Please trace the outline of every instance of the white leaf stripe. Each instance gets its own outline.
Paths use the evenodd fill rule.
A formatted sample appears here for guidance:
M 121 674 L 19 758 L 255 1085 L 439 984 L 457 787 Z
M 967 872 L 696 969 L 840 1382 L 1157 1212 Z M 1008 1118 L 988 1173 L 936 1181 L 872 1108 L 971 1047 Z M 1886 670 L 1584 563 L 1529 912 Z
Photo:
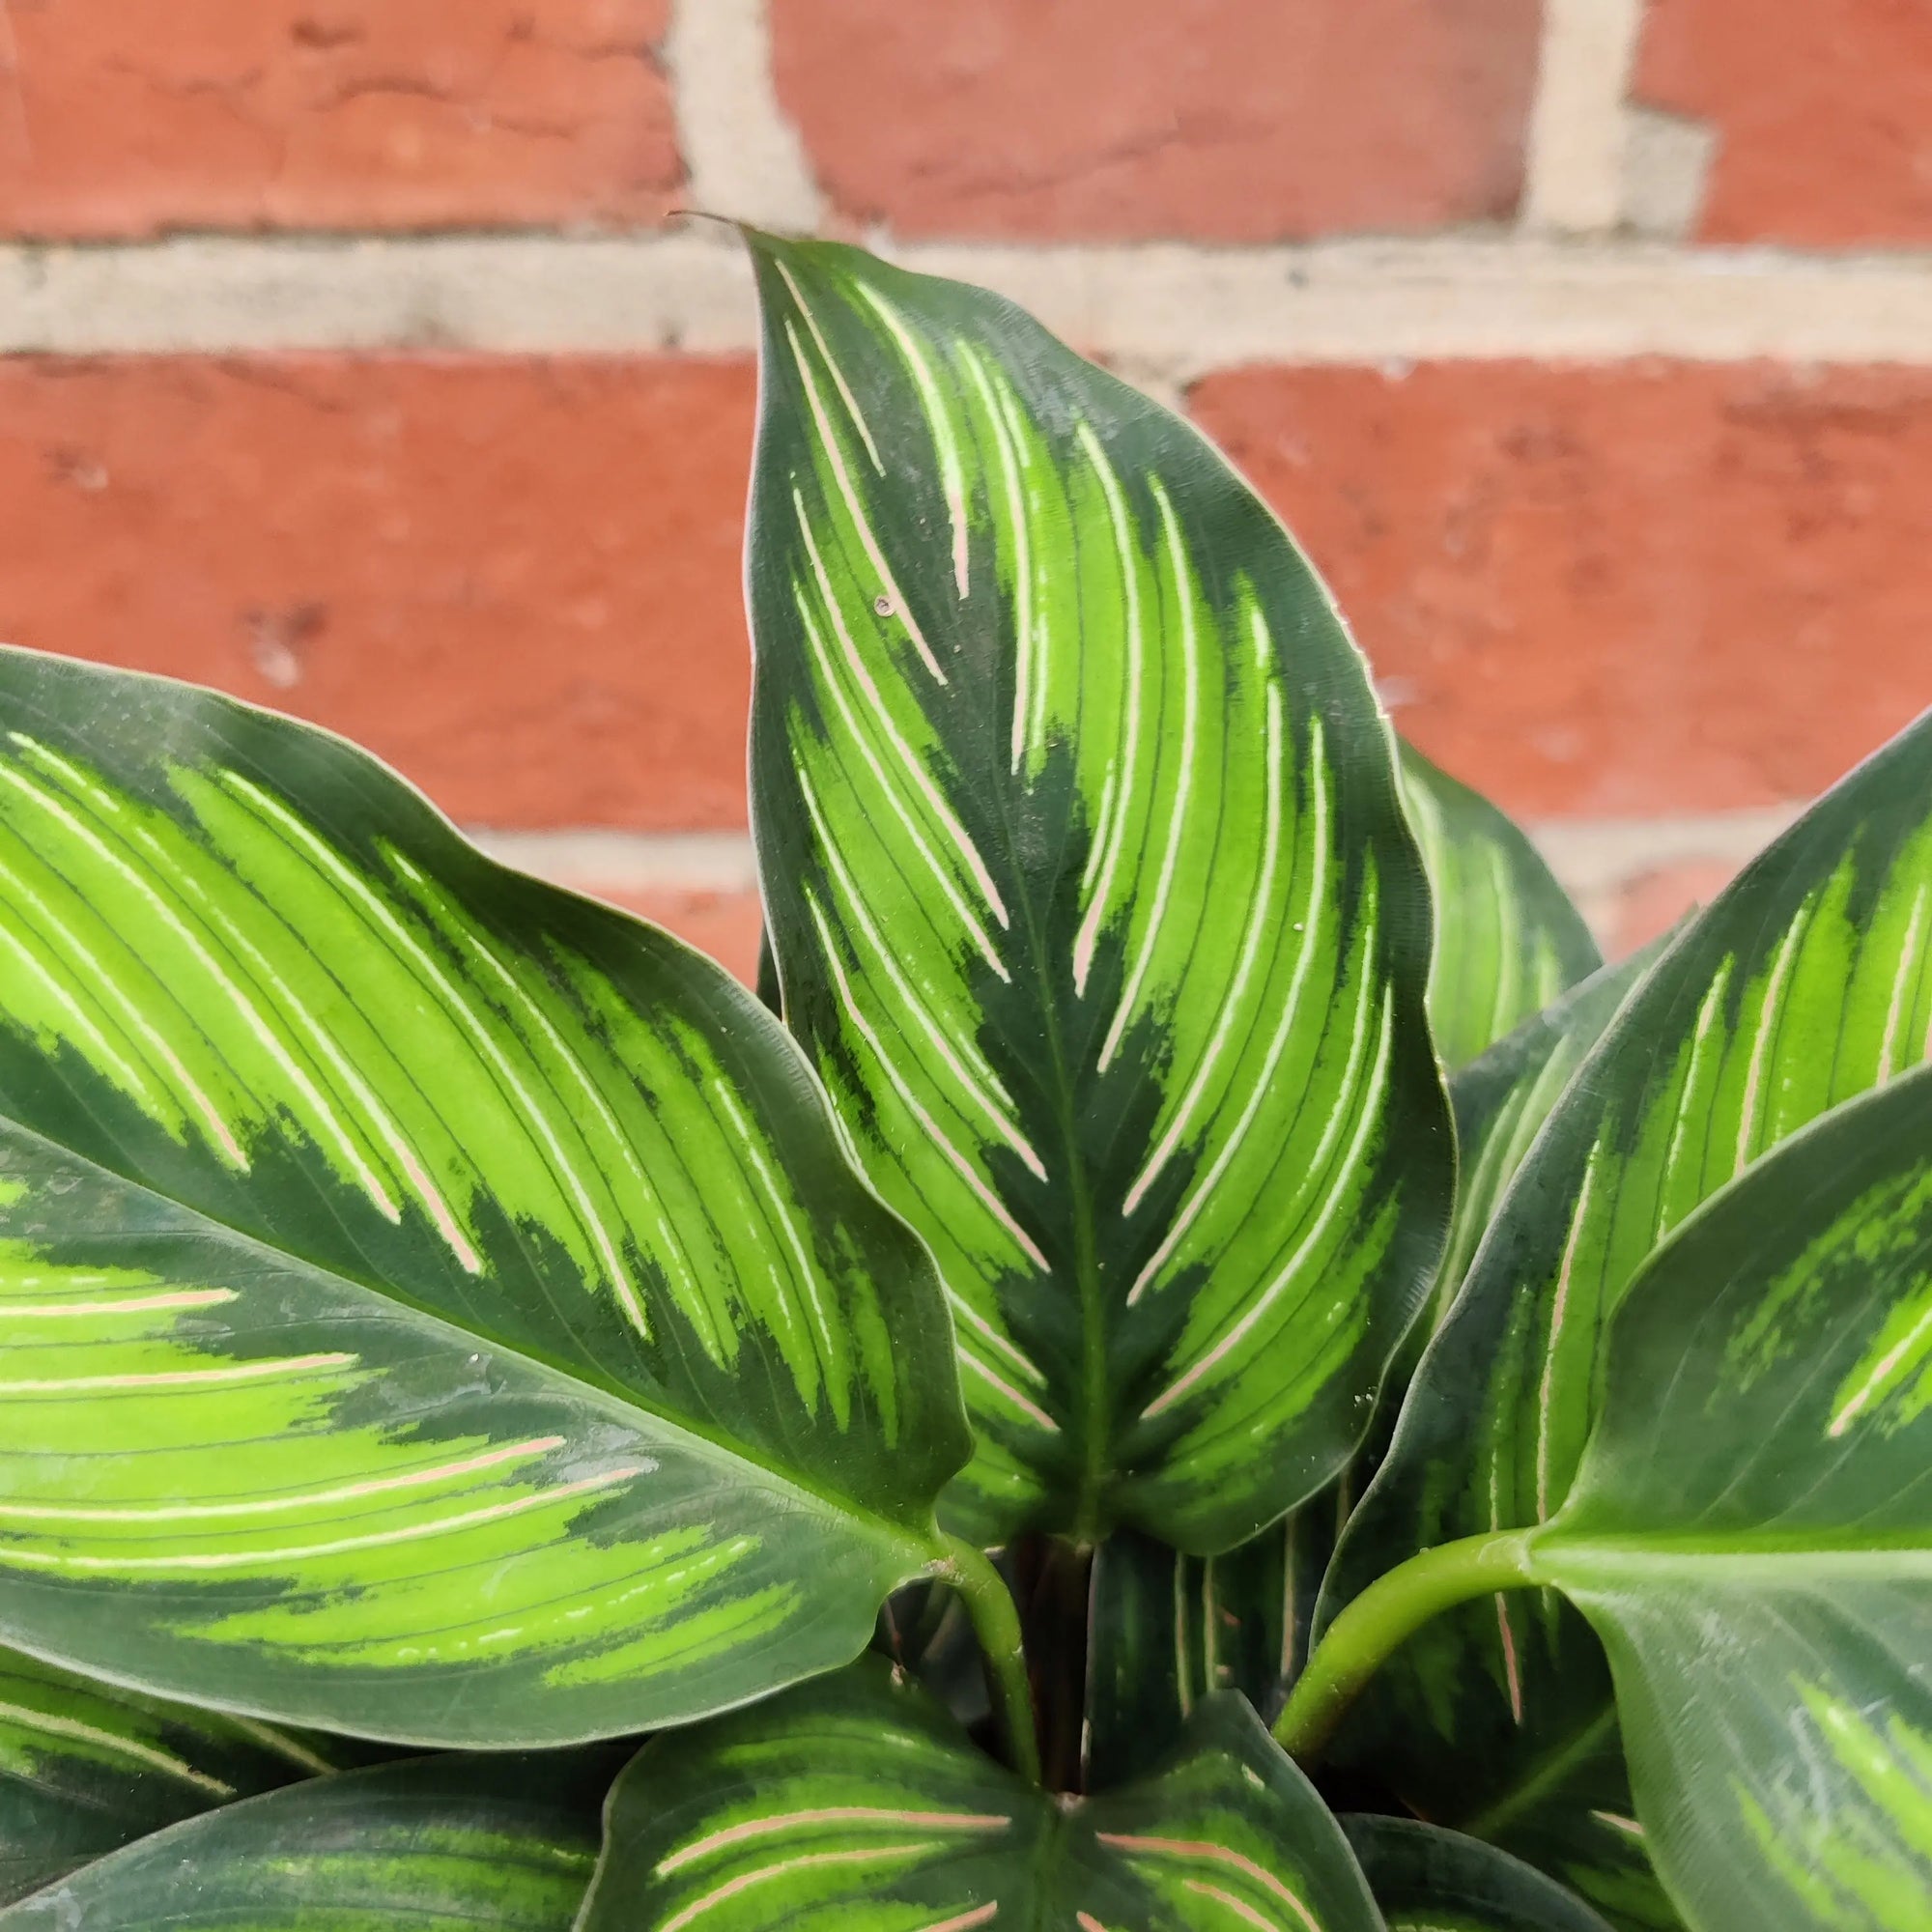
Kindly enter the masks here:
M 499 1521 L 624 1484 L 649 1470 L 642 1464 L 618 1468 L 529 1494 L 388 1529 L 314 1543 L 215 1551 L 178 1550 L 155 1555 L 119 1554 L 100 1556 L 0 1546 L 0 1567 L 11 1565 L 72 1572 L 114 1572 L 276 1570 L 339 1555 L 423 1540 Z
M 700 1896 L 661 1924 L 658 1932 L 679 1932 L 749 1891 L 808 1872 L 832 1867 L 871 1867 L 914 1861 L 940 1847 L 943 1840 L 923 1839 L 878 1847 L 854 1847 L 799 1854 L 735 1875 Z
M 122 886 L 137 895 L 188 950 L 193 958 L 294 1088 L 327 1136 L 345 1155 L 362 1186 L 386 1219 L 397 1219 L 400 1211 L 364 1156 L 360 1146 L 257 1001 L 192 928 L 185 916 L 157 890 L 148 874 L 138 870 L 79 814 L 32 785 L 14 768 L 0 765 L 0 777 L 25 790 L 28 797 L 54 815 L 112 869 Z M 72 786 L 103 818 L 119 813 L 119 804 L 67 761 L 24 734 L 10 733 L 14 742 L 58 767 Z
M 750 1819 L 709 1833 L 661 1859 L 653 1869 L 660 1878 L 696 1861 L 752 1840 L 775 1834 L 829 1827 L 887 1826 L 899 1831 L 956 1831 L 974 1833 L 1010 1830 L 1013 1821 L 1009 1814 L 928 1810 L 859 1805 L 834 1805 L 789 1811 Z
M 1099 1071 L 1107 1068 L 1139 999 L 1172 895 L 1185 817 L 1193 799 L 1200 701 L 1199 636 L 1193 577 L 1171 500 L 1157 476 L 1150 484 L 1160 510 L 1172 579 L 1179 595 L 1182 693 L 1182 724 L 1165 844 L 1154 887 L 1153 901 L 1140 939 L 1138 951 L 1097 1061 Z M 1280 768 L 1275 764 L 1269 793 L 1269 810 L 1276 810 Z M 1279 720 L 1271 709 L 1269 725 L 1278 737 Z
M 1051 1273 L 1048 1261 L 970 1158 L 945 1134 L 905 1077 L 869 1020 L 862 1012 L 835 937 L 815 895 L 808 895 L 807 903 L 818 934 L 820 954 L 833 976 L 843 1010 L 866 1044 L 895 1092 L 931 1144 L 938 1148 L 1013 1243 L 1041 1273 Z
M 798 526 L 823 609 L 839 639 L 844 661 L 870 715 L 891 744 L 896 763 L 912 779 L 915 788 L 965 866 L 984 902 L 1002 928 L 1010 923 L 1008 911 L 984 861 L 940 793 L 919 754 L 895 725 L 884 697 L 854 639 L 805 510 L 802 493 L 793 492 Z M 929 863 L 996 971 L 1008 976 L 987 935 L 951 888 L 952 876 L 926 848 Z M 868 746 L 870 740 L 848 712 L 846 723 L 858 742 Z M 910 808 L 900 804 L 901 819 L 912 829 Z M 874 752 L 871 761 L 877 778 L 885 777 Z M 899 795 L 895 785 L 890 795 L 896 799 Z
M 16 933 L 40 928 L 49 933 L 56 952 L 78 965 L 85 986 L 104 997 L 120 1012 L 129 1039 L 150 1060 L 157 1080 L 164 1069 L 167 1079 L 160 1083 L 185 1095 L 202 1119 L 229 1165 L 245 1172 L 248 1164 L 236 1133 L 211 1097 L 185 1066 L 169 1038 L 130 996 L 120 975 L 110 970 L 69 922 L 62 920 L 43 897 L 10 867 L 3 872 L 14 897 L 12 917 Z M 144 965 L 130 957 L 130 964 L 145 982 L 165 993 Z M 24 852 L 29 849 L 12 825 L 6 829 Z M 100 1041 L 99 1029 L 89 1027 L 89 1038 Z M 112 1055 L 112 1064 L 125 1069 L 125 1062 Z M 51 969 L 42 965 L 39 977 L 47 978 Z M 64 982 L 71 992 L 73 980 Z
M 0 1520 L 152 1523 L 213 1520 L 310 1510 L 321 1506 L 411 1491 L 523 1463 L 564 1446 L 566 1438 L 554 1435 L 505 1445 L 491 1451 L 400 1474 L 280 1495 L 197 1504 L 156 1504 L 122 1508 L 94 1505 L 43 1506 L 0 1500 Z
M 995 1092 L 1004 1092 L 976 1047 L 955 1039 L 911 984 L 881 933 L 824 812 L 810 775 L 801 770 L 798 786 L 820 840 L 820 849 L 847 914 L 867 941 L 874 962 L 899 999 L 900 1006 L 935 1048 L 953 1085 L 968 1095 L 991 1126 L 1039 1180 L 1047 1180 L 1047 1172 L 1037 1152 L 1020 1132 Z
M 1140 554 L 1128 527 L 1128 515 L 1122 485 L 1089 421 L 1081 421 L 1076 434 L 1105 496 L 1125 608 L 1124 726 L 1111 799 L 1112 810 L 1103 834 L 1098 834 L 1104 855 L 1073 944 L 1071 956 L 1075 990 L 1084 992 L 1103 919 L 1109 910 L 1123 842 L 1130 789 L 1139 771 L 1141 718 L 1146 680 Z
M 885 465 L 873 437 L 843 372 L 832 355 L 819 325 L 790 270 L 780 263 L 779 271 L 811 337 L 820 358 L 828 371 L 875 471 L 884 476 Z
M 0 1723 L 75 1744 L 131 1761 L 146 1770 L 156 1772 L 189 1784 L 223 1802 L 238 1796 L 235 1785 L 200 1770 L 174 1753 L 121 1733 L 54 1713 L 34 1709 L 10 1702 L 0 1702 Z
M 1240 1318 L 1142 1411 L 1142 1420 L 1150 1420 L 1181 1399 L 1194 1385 L 1213 1373 L 1249 1335 L 1293 1284 L 1296 1283 L 1338 1215 L 1353 1204 L 1350 1185 L 1361 1170 L 1371 1137 L 1379 1124 L 1379 1105 L 1387 1076 L 1392 1032 L 1392 1004 L 1384 991 L 1373 1047 L 1366 1056 L 1372 1064 L 1365 1085 L 1353 1086 L 1362 1065 L 1367 1035 L 1364 1013 L 1358 1012 L 1349 1069 L 1354 1095 L 1350 1115 L 1331 1113 L 1310 1163 L 1310 1174 L 1325 1183 L 1314 1221 L 1289 1260 L 1246 1306 Z M 1349 1146 L 1332 1175 L 1326 1164 L 1347 1119 L 1353 1128 Z
M 1243 1002 L 1265 931 L 1281 840 L 1283 729 L 1279 692 L 1270 684 L 1267 694 L 1266 754 L 1269 777 L 1262 877 L 1251 906 L 1231 993 L 1216 1020 L 1214 1032 L 1164 1135 L 1122 1201 L 1122 1215 L 1131 1215 L 1183 1140 L 1224 1053 Z M 1222 1144 L 1204 1182 L 1193 1192 L 1156 1254 L 1141 1271 L 1128 1294 L 1129 1306 L 1145 1291 L 1207 1204 L 1268 1095 L 1269 1084 L 1298 1015 L 1300 996 L 1316 952 L 1312 942 L 1301 947 L 1294 979 L 1241 1117 Z M 1328 849 L 1320 724 L 1310 732 L 1311 791 L 1314 799 L 1313 873 L 1304 906 L 1304 923 L 1312 924 L 1314 910 L 1322 903 Z
M 923 665 L 936 683 L 945 685 L 948 679 L 890 571 L 853 486 L 844 456 L 796 336 L 791 335 L 791 349 L 811 411 L 819 425 L 821 443 L 831 464 L 838 491 L 895 618 L 903 624 Z
M 951 413 L 919 343 L 896 311 L 870 284 L 859 283 L 857 292 L 878 313 L 902 354 L 916 383 L 937 447 L 943 487 L 951 525 L 953 578 L 957 597 L 963 602 L 969 596 L 970 573 L 964 481 L 957 439 Z

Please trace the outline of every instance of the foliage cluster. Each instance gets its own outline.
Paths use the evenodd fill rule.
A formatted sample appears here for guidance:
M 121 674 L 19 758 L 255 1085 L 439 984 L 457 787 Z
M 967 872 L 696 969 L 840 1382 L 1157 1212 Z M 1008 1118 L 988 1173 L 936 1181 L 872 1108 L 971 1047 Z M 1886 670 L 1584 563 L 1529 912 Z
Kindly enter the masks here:
M 553 1932 L 1068 1928 L 1068 1932 L 1924 1931 L 1932 1898 L 1932 717 L 1873 756 L 1658 948 L 1609 966 L 1520 832 L 1395 738 L 1337 611 L 1288 534 L 1197 435 L 992 298 L 832 246 L 751 236 L 765 326 L 747 582 L 756 665 L 751 775 L 769 946 L 759 999 L 668 934 L 490 863 L 393 775 L 338 739 L 202 691 L 20 651 L 0 654 L 0 1932 L 473 1925 Z

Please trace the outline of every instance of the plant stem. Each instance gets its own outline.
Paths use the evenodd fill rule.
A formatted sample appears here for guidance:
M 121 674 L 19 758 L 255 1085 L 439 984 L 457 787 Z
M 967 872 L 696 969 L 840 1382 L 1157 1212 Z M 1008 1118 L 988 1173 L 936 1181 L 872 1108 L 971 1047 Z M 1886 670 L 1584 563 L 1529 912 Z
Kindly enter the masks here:
M 1389 1655 L 1435 1614 L 1468 1599 L 1535 1582 L 1527 1531 L 1467 1537 L 1425 1551 L 1384 1575 L 1347 1606 L 1317 1646 L 1273 1727 L 1274 1738 L 1304 1767 L 1320 1752 L 1351 1702 Z
M 939 1574 L 957 1590 L 968 1610 L 983 1658 L 989 1689 L 999 1713 L 1011 1767 L 1035 1786 L 1041 1783 L 1041 1759 L 1017 1609 L 1001 1575 L 981 1551 L 957 1537 L 944 1538 L 945 1559 Z

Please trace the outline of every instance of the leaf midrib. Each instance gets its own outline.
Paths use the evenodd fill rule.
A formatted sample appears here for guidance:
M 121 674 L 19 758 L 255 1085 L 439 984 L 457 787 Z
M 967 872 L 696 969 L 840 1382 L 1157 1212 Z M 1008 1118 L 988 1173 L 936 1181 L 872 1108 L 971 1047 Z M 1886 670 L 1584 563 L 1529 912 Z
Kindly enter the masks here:
M 1694 1580 L 1711 1576 L 1772 1584 L 1788 1576 L 1796 1582 L 1921 1579 L 1932 1585 L 1932 1527 L 1888 1532 L 1862 1542 L 1744 1534 L 1719 1536 L 1691 1534 L 1580 1536 L 1565 1534 L 1553 1527 L 1531 1537 L 1531 1562 L 1537 1580 L 1568 1590 L 1601 1581 L 1612 1586 L 1646 1580 Z

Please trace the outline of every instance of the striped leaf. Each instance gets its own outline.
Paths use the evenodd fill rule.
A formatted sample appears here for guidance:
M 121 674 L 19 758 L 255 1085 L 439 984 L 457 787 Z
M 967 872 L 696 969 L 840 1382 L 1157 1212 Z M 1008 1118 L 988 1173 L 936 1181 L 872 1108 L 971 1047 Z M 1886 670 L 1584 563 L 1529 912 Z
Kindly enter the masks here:
M 648 1728 L 735 1703 L 857 1654 L 887 1590 L 934 1560 L 933 1499 L 967 1451 L 945 1306 L 927 1258 L 846 1164 L 808 1070 L 775 1021 L 719 970 L 655 929 L 492 866 L 377 763 L 321 732 L 183 687 L 10 651 L 0 676 L 0 1632 L 34 1650 L 166 1693 L 384 1738 L 526 1745 Z
M 1932 716 L 1927 716 L 1826 795 L 1679 935 L 1583 1060 L 1519 1172 L 1408 1393 L 1390 1456 L 1350 1520 L 1317 1613 L 1321 1628 L 1374 1578 L 1416 1551 L 1467 1535 L 1544 1522 L 1563 1504 L 1592 1422 L 1606 1324 L 1647 1254 L 1702 1201 L 1820 1113 L 1922 1061 L 1932 1026 Z M 1558 1801 L 1566 1765 L 1594 1753 L 1610 1692 L 1601 1647 L 1557 1597 L 1512 1594 L 1438 1618 L 1390 1662 L 1343 1731 L 1341 1757 L 1381 1765 L 1420 1811 L 1452 1825 L 1529 1791 Z
M 1640 1274 L 1612 1327 L 1600 1417 L 1565 1508 L 1530 1540 L 1531 1573 L 1579 1604 L 1607 1644 L 1629 1746 L 1637 1813 L 1656 1861 L 1694 1932 L 1753 1932 L 1798 1924 L 1850 1932 L 1922 1932 L 1932 1906 L 1932 1066 L 1839 1108 L 1779 1149 L 1690 1218 Z
M 841 1676 L 819 1681 L 748 1713 L 648 1744 L 621 1776 L 609 1802 L 605 1849 L 580 1925 L 589 1932 L 941 1932 L 1054 1926 L 1083 1932 L 1379 1932 L 1380 1922 L 1334 1819 L 1239 1699 L 1220 1698 L 1202 1708 L 1164 1773 L 1126 1791 L 1065 1806 L 973 1751 L 947 1716 L 911 1682 L 872 1658 Z
M 21 1654 L 0 1651 L 0 1904 L 6 1904 L 138 1837 L 226 1803 L 331 1770 L 340 1742 L 280 1731 L 266 1724 L 148 1698 L 89 1680 Z
M 1435 942 L 1426 1000 L 1437 1053 L 1451 1069 L 1463 1065 L 1603 965 L 1602 955 L 1584 921 L 1527 837 L 1506 814 L 1404 742 L 1400 767 L 1404 802 L 1421 850 L 1435 910 Z
M 1588 1777 L 1567 1779 L 1555 1801 L 1530 1798 L 1493 1833 L 1492 1842 L 1559 1882 L 1586 1902 L 1617 1932 L 1683 1932 L 1683 1921 L 1662 1888 L 1649 1856 L 1647 1834 L 1634 1816 L 1619 1737 L 1612 1727 L 1598 1764 L 1602 1789 L 1588 1789 Z
M 0 1932 L 569 1932 L 595 1864 L 599 1797 L 610 1775 L 601 1752 L 571 1757 L 441 1758 L 387 1765 L 273 1792 L 180 1824 L 83 1869 L 0 1915 Z
M 1390 738 L 1358 656 L 1313 572 L 1266 510 L 1195 434 L 982 292 L 894 270 L 851 249 L 753 239 L 764 313 L 763 383 L 748 568 L 756 665 L 753 734 L 753 818 L 785 1017 L 817 1065 L 867 1175 L 932 1245 L 953 1307 L 978 1454 L 951 1500 L 955 1522 L 989 1543 L 1033 1526 L 1096 1538 L 1122 1521 L 1202 1553 L 1236 1544 L 1322 1485 L 1360 1435 L 1378 1377 L 1421 1302 L 1444 1232 L 1452 1174 L 1443 1099 L 1426 1033 L 1427 888 L 1395 794 Z
M 1667 942 L 1663 939 L 1599 970 L 1451 1074 L 1449 1088 L 1461 1158 L 1456 1208 L 1433 1302 L 1429 1332 L 1440 1324 L 1459 1291 L 1474 1253 L 1543 1125 L 1577 1070 L 1635 985 L 1655 963 Z
M 1576 1896 L 1531 1866 L 1476 1839 L 1410 1819 L 1354 1814 L 1341 1822 L 1391 1932 L 1612 1932 L 1607 1922 Z
M 1089 1638 L 1086 1789 L 1098 1789 L 1141 1776 L 1169 1751 L 1194 1709 L 1217 1690 L 1238 1690 L 1264 1713 L 1299 1665 L 1317 1587 L 1333 1544 L 1332 1505 L 1324 1494 L 1230 1553 L 1192 1558 L 1134 1532 L 1118 1533 L 1094 1553 Z

